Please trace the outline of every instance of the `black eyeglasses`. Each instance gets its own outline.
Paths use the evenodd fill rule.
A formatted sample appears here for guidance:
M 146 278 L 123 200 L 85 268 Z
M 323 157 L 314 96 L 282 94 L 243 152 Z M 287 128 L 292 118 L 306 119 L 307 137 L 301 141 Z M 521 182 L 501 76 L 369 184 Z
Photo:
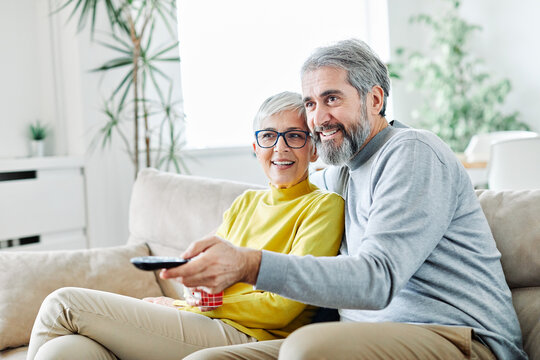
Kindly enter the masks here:
M 289 130 L 284 132 L 280 132 L 272 130 L 259 130 L 255 132 L 255 136 L 258 146 L 262 148 L 269 148 L 274 147 L 277 143 L 281 135 L 283 137 L 287 146 L 294 149 L 299 149 L 305 146 L 307 140 L 311 135 L 308 131 L 298 130 Z

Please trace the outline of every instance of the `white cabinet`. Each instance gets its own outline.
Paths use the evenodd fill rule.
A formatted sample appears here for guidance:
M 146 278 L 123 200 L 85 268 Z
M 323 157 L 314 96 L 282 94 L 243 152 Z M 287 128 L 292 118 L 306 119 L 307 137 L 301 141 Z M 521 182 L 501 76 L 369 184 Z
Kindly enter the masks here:
M 43 158 L 11 159 L 0 160 L 0 250 L 45 250 L 78 249 L 87 247 L 86 230 L 86 210 L 84 168 L 84 162 L 82 158 L 70 157 L 45 157 Z

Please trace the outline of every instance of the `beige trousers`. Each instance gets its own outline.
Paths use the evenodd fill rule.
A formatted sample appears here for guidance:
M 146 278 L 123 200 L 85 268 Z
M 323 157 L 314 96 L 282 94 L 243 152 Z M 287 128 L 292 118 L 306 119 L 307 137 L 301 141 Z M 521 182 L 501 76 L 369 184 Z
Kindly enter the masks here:
M 226 324 L 203 316 L 114 294 L 78 288 L 64 288 L 54 292 L 45 299 L 37 318 L 31 336 L 28 359 L 72 359 L 76 358 L 93 359 L 187 359 L 191 360 L 224 359 L 266 360 L 275 359 L 291 360 L 310 359 L 470 359 L 495 360 L 489 349 L 473 338 L 472 329 L 459 327 L 425 326 L 396 323 L 346 323 L 338 322 L 309 325 L 296 331 L 285 340 L 264 341 L 259 342 Z
M 272 359 L 291 360 L 345 359 L 386 360 L 400 359 L 405 360 L 445 360 L 470 359 L 495 360 L 494 356 L 489 349 L 473 338 L 472 329 L 463 327 L 426 326 L 397 323 L 352 323 L 334 322 L 309 325 L 294 332 L 285 340 L 264 341 L 256 343 L 206 349 L 193 353 L 184 359 L 191 360 L 227 359 L 234 360 L 268 360 Z
M 193 352 L 210 347 L 249 343 L 257 340 L 218 320 L 211 319 L 202 315 L 191 313 L 125 296 L 92 290 L 76 288 L 63 288 L 52 293 L 43 302 L 32 331 L 27 359 L 145 359 L 181 359 Z

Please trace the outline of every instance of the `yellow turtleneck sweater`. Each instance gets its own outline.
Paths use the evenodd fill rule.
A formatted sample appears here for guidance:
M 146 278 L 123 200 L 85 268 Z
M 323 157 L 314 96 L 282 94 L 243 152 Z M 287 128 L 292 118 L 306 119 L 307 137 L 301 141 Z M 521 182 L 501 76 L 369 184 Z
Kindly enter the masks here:
M 344 226 L 344 201 L 338 194 L 323 192 L 306 180 L 287 189 L 279 189 L 271 186 L 270 190 L 250 190 L 238 197 L 224 215 L 223 221 L 216 234 L 239 246 L 296 255 L 335 256 L 339 250 Z M 280 296 L 269 292 L 254 290 L 253 286 L 243 283 L 238 283 L 225 290 L 223 305 L 211 311 L 201 312 L 195 307 L 182 307 L 182 311 L 189 311 L 199 313 L 209 317 L 219 319 L 241 331 L 260 340 L 269 340 L 285 337 L 299 327 L 309 323 L 314 315 L 316 308 Z

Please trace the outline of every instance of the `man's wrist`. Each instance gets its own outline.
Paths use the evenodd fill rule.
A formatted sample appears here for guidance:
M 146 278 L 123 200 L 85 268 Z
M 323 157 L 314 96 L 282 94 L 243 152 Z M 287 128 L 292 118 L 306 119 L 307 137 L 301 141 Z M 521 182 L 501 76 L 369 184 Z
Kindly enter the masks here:
M 245 259 L 244 276 L 242 282 L 249 283 L 247 284 L 255 285 L 257 281 L 258 276 L 261 262 L 262 255 L 262 251 L 258 250 L 249 249 L 248 251 L 247 248 L 244 254 Z

